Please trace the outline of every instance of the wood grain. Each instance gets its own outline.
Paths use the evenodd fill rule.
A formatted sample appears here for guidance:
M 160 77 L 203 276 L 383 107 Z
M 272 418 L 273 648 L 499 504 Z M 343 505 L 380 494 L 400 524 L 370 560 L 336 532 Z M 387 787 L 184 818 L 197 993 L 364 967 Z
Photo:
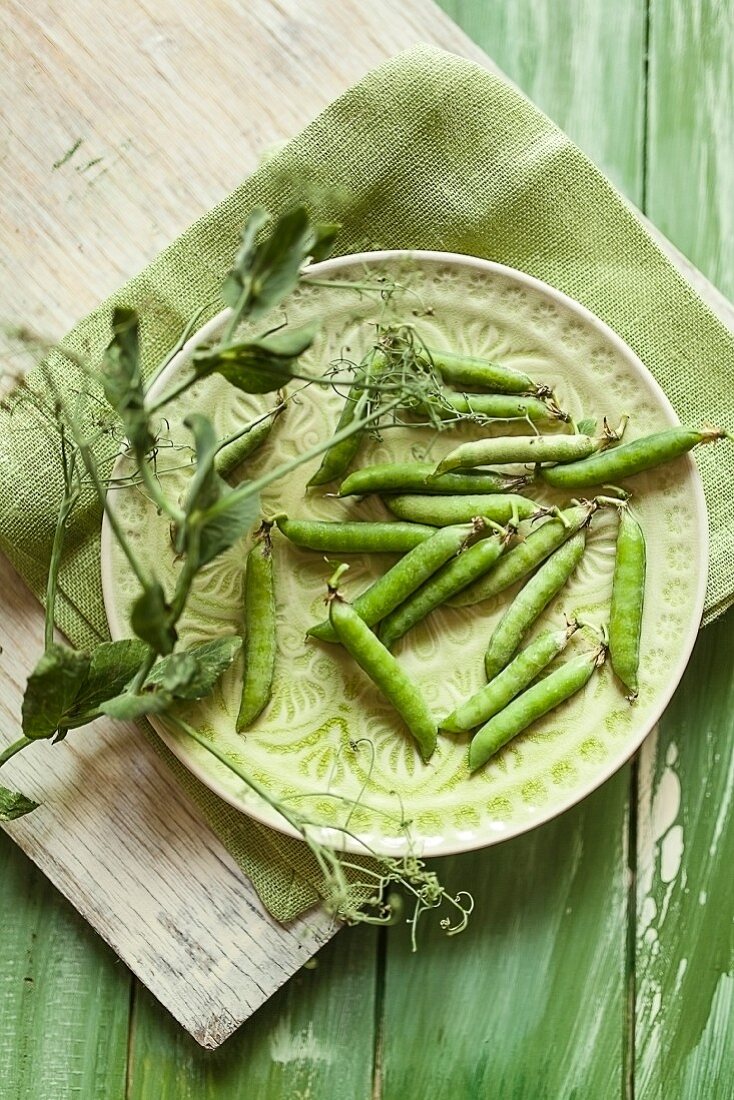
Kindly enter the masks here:
M 0 71 L 1 327 L 23 321 L 53 338 L 144 264 L 200 213 L 236 185 L 268 146 L 297 132 L 326 103 L 383 58 L 422 39 L 489 63 L 480 50 L 428 2 L 304 0 L 205 0 L 187 5 L 124 0 L 100 13 L 88 0 L 63 6 L 7 0 L 0 13 L 0 34 L 8 62 Z M 12 834 L 200 1041 L 216 1046 L 268 993 L 247 953 L 279 984 L 326 934 L 314 927 L 305 936 L 268 925 L 230 860 L 181 799 L 147 745 L 126 757 L 131 734 L 98 729 L 79 747 L 59 746 L 43 792 L 51 797 L 36 835 L 19 822 Z M 514 843 L 515 863 L 495 853 L 456 861 L 456 869 L 476 877 L 486 904 L 498 911 L 504 898 L 517 927 L 504 926 L 504 947 L 514 958 L 494 960 L 490 925 L 473 933 L 473 950 L 439 957 L 445 985 L 422 977 L 400 942 L 391 944 L 388 1014 L 398 1035 L 411 1006 L 399 996 L 402 984 L 433 1000 L 432 1049 L 417 1030 L 413 1047 L 423 1059 L 461 1037 L 468 1010 L 452 996 L 443 1004 L 453 961 L 469 976 L 489 954 L 495 981 L 511 982 L 517 972 L 525 998 L 539 991 L 530 960 L 548 958 L 558 992 L 582 999 L 584 970 L 573 971 L 575 936 L 583 939 L 580 956 L 595 974 L 605 958 L 610 975 L 595 1009 L 610 1064 L 609 1088 L 620 1084 L 621 1003 L 620 936 L 606 925 L 607 907 L 622 904 L 624 881 L 624 775 L 596 796 L 599 813 L 592 823 L 580 809 L 561 837 L 558 824 Z M 486 47 L 632 196 L 640 202 L 644 4 L 630 0 L 619 6 L 541 3 L 445 1 Z M 132 1089 L 137 1098 L 158 1097 L 157 1056 L 171 1095 L 230 1097 L 252 1081 L 275 1095 L 329 1095 L 351 1083 L 356 1096 L 365 1082 L 366 1048 L 358 1045 L 352 1077 L 299 1056 L 273 1066 L 273 1039 L 285 1014 L 291 1011 L 290 1048 L 299 1052 L 301 1034 L 356 1042 L 360 1012 L 371 1021 L 374 942 L 364 936 L 364 957 L 344 935 L 333 944 L 322 993 L 314 997 L 308 974 L 263 1009 L 218 1066 L 191 1048 L 144 996 L 139 999 L 131 1036 Z M 687 192 L 677 184 L 682 148 L 665 153 L 664 96 L 674 96 L 683 116 L 690 99 L 710 136 L 693 161 L 699 183 L 731 102 L 727 48 L 706 36 L 706 52 L 720 59 L 704 100 L 698 95 L 696 33 L 721 32 L 723 6 L 696 5 L 691 17 L 667 0 L 681 30 L 675 44 L 685 62 L 685 92 L 663 81 L 667 30 L 653 23 L 651 71 L 660 82 L 648 168 L 652 209 L 675 231 L 674 206 Z M 16 730 L 23 674 L 38 648 L 40 616 L 22 587 L 6 572 L 0 579 L 3 614 L 13 609 L 13 652 L 23 657 L 3 683 L 4 735 Z M 716 985 L 701 1036 L 684 1063 L 689 1091 L 717 1055 L 729 986 Z M 575 1016 L 569 1010 L 562 1022 L 564 1039 L 543 1024 L 530 1037 L 534 1052 L 524 1080 L 540 1082 L 543 1047 L 552 1047 L 547 1079 L 560 1082 Z M 727 226 L 727 161 L 716 168 L 715 216 L 704 227 L 712 246 L 696 256 L 731 291 L 718 233 Z M 531 883 L 521 882 L 513 909 L 513 881 L 518 865 L 544 869 L 557 859 L 562 875 L 547 885 L 552 907 Z M 109 770 L 133 761 L 136 790 L 117 805 L 91 791 L 109 791 Z M 391 1040 L 382 1050 L 385 1089 L 408 1085 L 407 1058 Z M 14 994 L 4 1005 L 4 1043 L 28 1035 L 22 1004 Z M 49 1065 L 62 1065 L 69 1032 L 53 1028 L 41 1036 Z M 662 955 L 652 976 L 674 1006 L 673 960 Z M 493 987 L 472 984 L 469 1012 L 478 1018 L 492 1008 Z M 582 1050 L 566 1078 L 605 1087 Z M 62 1003 L 70 975 L 51 970 L 45 978 L 49 1004 Z M 77 774 L 89 780 L 80 810 L 61 793 Z M 221 957 L 210 948 L 209 920 L 227 924 Z M 701 292 L 730 323 L 733 310 L 702 279 Z M 512 1035 L 509 997 L 491 1037 Z M 111 1043 L 109 1096 L 116 1096 L 120 1055 Z M 587 887 L 599 865 L 610 872 L 607 890 Z M 73 829 L 80 828 L 91 854 L 76 861 Z M 697 223 L 676 238 L 691 249 L 699 240 Z M 475 1050 L 467 1042 L 460 1070 L 465 1082 Z M 490 1061 L 480 1058 L 477 1079 L 491 1084 Z M 16 771 L 31 792 L 42 790 L 37 776 Z M 606 930 L 597 955 L 590 944 L 594 927 Z M 112 1016 L 122 1020 L 124 991 L 117 991 Z M 703 756 L 692 764 L 694 785 L 707 765 Z M 90 1063 L 102 1081 L 102 1056 L 90 1051 Z M 578 1023 L 590 1043 L 594 1015 Z M 143 888 L 161 908 L 137 904 Z M 652 791 L 663 772 L 657 764 L 649 769 Z M 160 860 L 162 834 L 172 862 Z M 141 883 L 134 869 L 142 858 L 146 870 Z M 664 1027 L 657 1050 L 669 1050 Z M 570 896 L 572 915 L 557 909 Z M 499 876 L 482 886 L 488 868 Z M 478 1042 L 489 1033 L 478 1023 Z
M 702 633 L 685 677 L 655 736 L 643 747 L 638 811 L 635 1078 L 637 1100 L 731 1096 L 734 1079 L 734 1045 L 730 1038 L 734 1007 L 734 879 L 731 868 L 734 849 L 734 820 L 731 809 L 734 775 L 733 705 L 730 640 L 734 617 L 731 613 Z M 661 0 L 650 9 L 649 126 L 647 149 L 648 213 L 727 295 L 734 293 L 734 261 L 732 257 L 734 158 L 731 109 L 734 104 L 734 8 L 711 0 Z

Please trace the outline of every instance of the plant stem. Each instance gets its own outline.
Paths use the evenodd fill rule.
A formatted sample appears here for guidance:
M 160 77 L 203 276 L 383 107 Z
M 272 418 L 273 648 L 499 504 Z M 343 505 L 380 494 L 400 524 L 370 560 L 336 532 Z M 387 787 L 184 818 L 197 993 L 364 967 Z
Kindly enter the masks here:
M 47 579 L 45 609 L 44 636 L 44 646 L 46 651 L 53 643 L 54 617 L 58 580 L 67 521 L 78 499 L 78 493 L 72 489 L 72 480 L 74 475 L 76 452 L 72 452 L 71 456 L 67 463 L 65 444 L 65 437 L 63 423 L 61 427 L 62 455 L 64 474 L 64 489 L 59 509 L 54 535 Z
M 15 755 L 27 746 L 32 743 L 32 740 L 22 736 L 20 739 L 13 743 L 0 754 L 0 767 L 3 765 Z

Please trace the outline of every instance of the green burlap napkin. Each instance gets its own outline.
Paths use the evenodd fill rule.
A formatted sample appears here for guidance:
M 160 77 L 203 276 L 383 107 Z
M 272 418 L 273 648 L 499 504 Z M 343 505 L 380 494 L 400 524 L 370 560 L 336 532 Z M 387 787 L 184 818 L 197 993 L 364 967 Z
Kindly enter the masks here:
M 215 300 L 247 213 L 257 204 L 277 212 L 305 198 L 318 217 L 343 223 L 338 249 L 344 253 L 375 248 L 424 248 L 468 253 L 499 261 L 543 279 L 586 305 L 631 345 L 665 389 L 683 423 L 734 426 L 734 339 L 667 259 L 612 186 L 563 133 L 514 88 L 474 64 L 430 47 L 417 47 L 389 61 L 352 88 L 214 210 L 202 218 L 114 296 L 77 325 L 65 342 L 95 361 L 108 339 L 112 304 L 134 305 L 142 315 L 146 370 L 150 371 L 174 342 L 185 322 L 203 303 Z M 60 489 L 55 436 L 28 404 L 0 413 L 0 545 L 39 596 L 43 589 Z M 318 900 L 321 878 L 305 846 L 265 829 L 228 807 L 185 772 L 150 732 L 157 748 L 256 887 L 268 909 L 280 920 L 291 919 Z M 75 643 L 85 645 L 106 634 L 99 573 L 99 510 L 90 497 L 76 516 L 62 578 L 58 624 Z M 723 612 L 734 599 L 733 446 L 704 447 L 699 457 L 710 516 L 711 562 L 705 621 Z M 76 370 L 59 357 L 51 362 L 56 385 L 70 390 L 80 382 Z M 111 439 L 98 456 L 109 463 L 116 447 Z M 37 373 L 31 385 L 43 387 Z

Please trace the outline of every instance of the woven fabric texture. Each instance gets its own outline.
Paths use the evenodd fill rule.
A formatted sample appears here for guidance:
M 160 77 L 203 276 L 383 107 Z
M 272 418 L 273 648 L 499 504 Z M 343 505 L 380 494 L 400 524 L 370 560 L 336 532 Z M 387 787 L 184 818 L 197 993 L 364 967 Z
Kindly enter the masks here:
M 341 222 L 340 253 L 382 248 L 422 248 L 473 254 L 521 269 L 564 291 L 602 318 L 633 348 L 664 388 L 683 423 L 734 426 L 734 338 L 663 254 L 621 196 L 571 141 L 511 85 L 471 63 L 431 47 L 417 47 L 387 62 L 354 86 L 213 210 L 200 219 L 136 277 L 75 327 L 64 344 L 95 365 L 109 339 L 111 307 L 123 302 L 141 313 L 145 371 L 151 373 L 203 302 L 217 303 L 218 289 L 233 256 L 241 226 L 254 205 L 262 205 L 276 213 L 304 200 L 319 218 Z M 61 485 L 57 436 L 31 402 L 22 399 L 0 413 L 0 546 L 40 598 L 43 591 Z M 321 885 L 318 867 L 304 845 L 271 832 L 231 809 L 186 772 L 148 729 L 147 734 L 254 884 L 268 909 L 280 921 L 290 920 L 318 901 Z M 108 635 L 101 594 L 99 555 L 100 512 L 91 493 L 74 515 L 60 586 L 58 624 L 75 644 L 86 646 Z M 709 509 L 711 554 L 705 621 L 711 621 L 734 601 L 734 513 L 729 500 L 734 477 L 734 447 L 722 444 L 701 449 L 698 459 Z M 45 376 L 37 370 L 30 378 L 31 389 L 48 393 L 49 384 L 68 394 L 82 384 L 82 375 L 67 359 L 52 354 Z M 109 468 L 117 446 L 111 436 L 97 448 L 102 468 Z

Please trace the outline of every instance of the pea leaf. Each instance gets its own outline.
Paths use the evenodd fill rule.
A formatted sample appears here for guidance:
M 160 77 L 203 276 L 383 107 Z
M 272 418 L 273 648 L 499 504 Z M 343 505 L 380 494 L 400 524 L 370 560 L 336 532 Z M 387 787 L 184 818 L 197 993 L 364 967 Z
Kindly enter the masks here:
M 136 635 L 154 649 L 156 653 L 165 654 L 172 652 L 178 637 L 176 630 L 170 620 L 170 607 L 167 602 L 163 588 L 157 581 L 146 587 L 133 604 L 130 617 L 131 626 Z
M 20 793 L 0 786 L 0 822 L 9 822 L 22 817 L 36 809 L 39 804 Z
M 60 723 L 63 729 L 79 725 L 96 718 L 101 703 L 121 693 L 134 676 L 147 656 L 149 646 L 140 639 L 125 639 L 117 641 L 100 643 L 93 651 L 87 677 L 73 704 L 64 714 Z
M 226 490 L 218 502 L 196 519 L 199 531 L 198 558 L 200 566 L 205 565 L 231 546 L 254 526 L 260 515 L 259 496 L 248 491 L 248 487 L 246 483 L 235 490 L 225 485 Z
M 313 223 L 305 207 L 300 204 L 279 217 L 268 236 L 259 244 L 254 243 L 257 235 L 269 220 L 265 211 L 259 208 L 252 212 L 242 233 L 242 244 L 222 289 L 224 299 L 240 316 L 254 321 L 279 305 L 296 286 L 302 269 L 310 256 L 316 260 L 323 259 L 330 252 L 340 227 L 334 223 Z
M 196 471 L 187 494 L 186 511 L 188 515 L 195 509 L 205 509 L 219 499 L 226 484 L 216 473 L 215 464 L 219 441 L 213 426 L 208 418 L 198 412 L 185 417 L 184 424 L 194 435 L 196 454 Z
M 231 665 L 242 644 L 238 636 L 233 635 L 201 643 L 165 657 L 155 665 L 146 682 L 146 686 L 159 685 L 178 699 L 194 700 L 202 698 L 210 693 L 218 679 Z
M 583 419 L 577 423 L 578 432 L 583 435 L 588 435 L 592 436 L 596 433 L 597 423 L 597 419 L 592 417 L 590 418 Z
M 242 305 L 242 300 L 250 285 L 250 272 L 256 249 L 255 242 L 258 233 L 271 219 L 269 213 L 263 208 L 258 207 L 252 211 L 241 233 L 242 244 L 235 256 L 233 268 L 228 274 L 222 287 L 222 296 L 226 304 L 236 310 Z
M 22 706 L 22 727 L 25 737 L 32 740 L 52 737 L 59 727 L 67 711 L 71 709 L 87 678 L 91 659 L 88 654 L 75 651 L 64 645 L 52 644 L 43 655 L 28 679 Z
M 193 363 L 195 372 L 202 378 L 217 372 L 241 391 L 251 393 L 269 393 L 281 388 L 291 380 L 297 359 L 313 343 L 317 330 L 317 325 L 309 324 L 291 328 L 287 327 L 251 340 L 209 349 L 204 349 L 194 354 Z
M 120 720 L 136 720 L 152 714 L 159 714 L 165 712 L 173 703 L 173 697 L 169 692 L 162 690 L 158 690 L 137 694 L 123 693 L 102 703 L 99 708 L 101 713 Z
M 113 338 L 104 352 L 102 385 L 108 401 L 122 419 L 128 439 L 133 447 L 141 453 L 147 452 L 154 445 L 154 439 L 149 429 L 140 364 L 139 325 L 136 310 L 118 306 L 114 311 L 112 320 Z

